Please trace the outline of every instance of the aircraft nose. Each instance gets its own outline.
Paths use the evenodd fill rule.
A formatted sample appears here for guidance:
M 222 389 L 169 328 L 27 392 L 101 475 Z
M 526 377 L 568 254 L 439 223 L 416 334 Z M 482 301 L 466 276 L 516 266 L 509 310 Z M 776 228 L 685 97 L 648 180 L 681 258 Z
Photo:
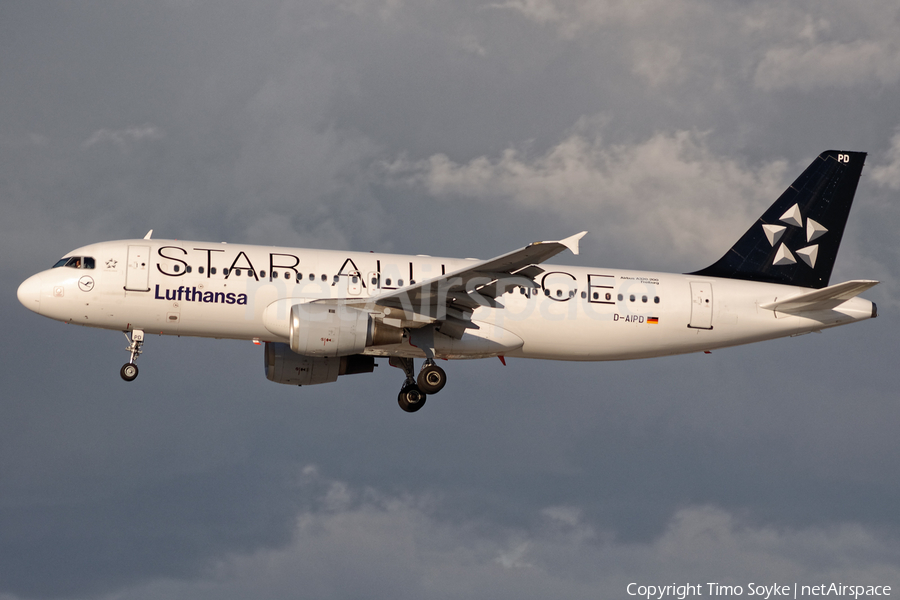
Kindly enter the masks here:
M 40 308 L 41 281 L 40 276 L 34 275 L 25 280 L 18 288 L 17 295 L 20 302 L 27 308 L 35 312 L 39 312 Z

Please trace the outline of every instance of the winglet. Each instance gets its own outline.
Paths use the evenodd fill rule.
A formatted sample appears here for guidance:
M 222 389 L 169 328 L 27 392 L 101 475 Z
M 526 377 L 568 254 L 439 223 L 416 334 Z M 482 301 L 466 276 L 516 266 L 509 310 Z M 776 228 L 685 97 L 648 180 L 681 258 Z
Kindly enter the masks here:
M 147 240 L 151 239 L 151 236 L 153 232 L 153 229 L 152 229 L 148 231 L 148 232 L 144 237 L 143 239 Z
M 587 233 L 587 231 L 583 231 L 579 233 L 559 241 L 558 243 L 561 244 L 567 248 L 572 251 L 573 254 L 578 255 L 579 253 L 579 240 L 584 237 Z

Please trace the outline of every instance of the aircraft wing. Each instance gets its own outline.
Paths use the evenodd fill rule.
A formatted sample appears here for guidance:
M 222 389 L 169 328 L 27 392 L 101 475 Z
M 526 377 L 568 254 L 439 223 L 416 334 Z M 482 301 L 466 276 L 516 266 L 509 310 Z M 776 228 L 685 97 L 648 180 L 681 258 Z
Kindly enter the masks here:
M 872 280 L 852 280 L 824 288 L 777 300 L 773 302 L 760 305 L 760 308 L 781 312 L 802 312 L 831 309 L 869 289 L 880 282 Z
M 559 241 L 534 242 L 525 247 L 488 260 L 478 261 L 444 275 L 396 290 L 390 290 L 366 299 L 342 299 L 342 303 L 349 306 L 371 307 L 375 306 L 392 309 L 383 311 L 390 319 L 403 321 L 405 327 L 423 326 L 430 323 L 441 322 L 440 331 L 453 337 L 460 337 L 466 328 L 478 328 L 470 320 L 471 312 L 479 306 L 504 307 L 495 300 L 513 286 L 534 287 L 534 278 L 545 271 L 537 265 L 568 249 L 575 254 L 579 253 L 578 242 L 588 232 L 584 231 Z

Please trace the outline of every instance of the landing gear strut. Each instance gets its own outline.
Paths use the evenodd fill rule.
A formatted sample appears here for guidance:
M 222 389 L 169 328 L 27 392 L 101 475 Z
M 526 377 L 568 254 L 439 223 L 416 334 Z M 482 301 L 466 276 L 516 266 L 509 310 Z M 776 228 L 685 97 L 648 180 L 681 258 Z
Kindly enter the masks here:
M 398 397 L 398 403 L 402 410 L 406 412 L 415 412 L 422 408 L 426 401 L 426 395 L 419 387 L 414 376 L 414 361 L 410 358 L 392 357 L 388 360 L 390 365 L 402 369 L 406 375 L 406 379 L 402 387 Z
M 417 377 L 413 374 L 415 373 L 413 358 L 390 357 L 389 364 L 404 371 L 406 378 L 398 397 L 400 408 L 407 412 L 416 412 L 424 405 L 428 394 L 438 393 L 445 386 L 447 379 L 445 371 L 434 363 L 432 358 L 426 359 Z
M 136 358 L 142 353 L 142 348 L 144 336 L 144 331 L 136 329 L 132 331 L 130 339 L 127 333 L 125 335 L 129 342 L 129 346 L 125 349 L 131 353 L 130 361 L 121 367 L 120 372 L 122 379 L 129 382 L 134 380 L 138 376 L 139 370 L 135 363 Z

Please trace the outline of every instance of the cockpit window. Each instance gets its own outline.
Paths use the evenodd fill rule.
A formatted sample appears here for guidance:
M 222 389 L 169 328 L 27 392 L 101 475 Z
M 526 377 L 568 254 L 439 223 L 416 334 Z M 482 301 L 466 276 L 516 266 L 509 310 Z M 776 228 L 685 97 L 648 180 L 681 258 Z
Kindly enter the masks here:
M 91 257 L 67 257 L 59 260 L 52 268 L 63 267 L 68 267 L 82 269 L 95 269 L 95 260 Z

